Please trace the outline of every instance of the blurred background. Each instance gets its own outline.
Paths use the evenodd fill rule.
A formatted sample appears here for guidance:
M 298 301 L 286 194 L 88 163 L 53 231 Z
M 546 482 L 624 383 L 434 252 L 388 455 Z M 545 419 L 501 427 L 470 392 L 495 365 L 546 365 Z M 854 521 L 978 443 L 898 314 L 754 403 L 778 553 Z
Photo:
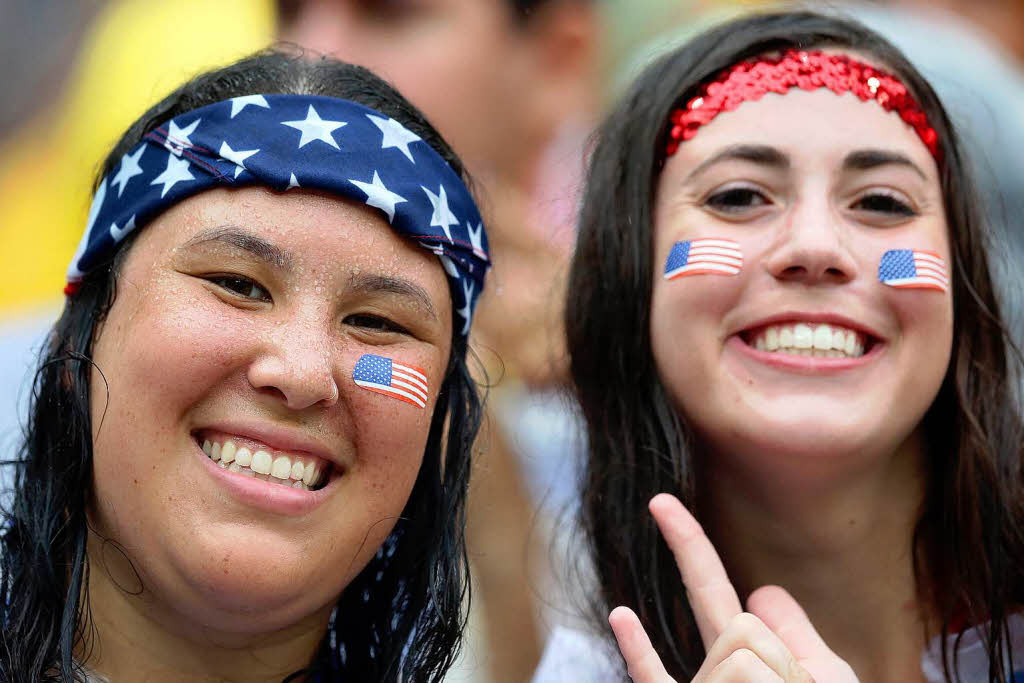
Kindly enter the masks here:
M 767 8 L 769 3 L 666 0 L 60 0 L 0 0 L 0 174 L 0 455 L 1 460 L 16 456 L 36 352 L 61 308 L 65 269 L 81 235 L 97 167 L 122 130 L 151 105 L 191 75 L 281 41 L 365 65 L 393 83 L 425 113 L 467 163 L 489 227 L 495 266 L 480 310 L 473 345 L 480 360 L 479 379 L 490 391 L 487 424 L 478 448 L 470 502 L 469 550 L 475 578 L 469 642 L 451 682 L 494 683 L 528 680 L 553 630 L 584 627 L 577 614 L 580 562 L 570 529 L 576 478 L 583 449 L 572 404 L 565 390 L 565 358 L 561 349 L 560 308 L 589 136 L 605 107 L 649 59 L 715 22 L 738 13 Z M 897 0 L 867 4 L 805 3 L 801 6 L 853 15 L 885 34 L 906 52 L 936 87 L 963 134 L 986 200 L 999 284 L 1019 339 L 1022 331 L 1021 278 L 1024 245 L 1024 0 L 935 1 Z

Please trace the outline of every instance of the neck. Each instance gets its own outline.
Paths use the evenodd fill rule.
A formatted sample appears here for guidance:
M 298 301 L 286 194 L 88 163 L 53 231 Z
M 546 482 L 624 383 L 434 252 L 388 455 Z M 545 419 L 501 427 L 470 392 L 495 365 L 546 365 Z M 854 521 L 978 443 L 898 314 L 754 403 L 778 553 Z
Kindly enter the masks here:
M 90 532 L 88 552 L 90 565 L 88 586 L 91 638 L 75 655 L 89 669 L 111 681 L 145 680 L 154 683 L 193 681 L 247 681 L 277 683 L 289 675 L 309 666 L 325 633 L 331 610 L 326 609 L 293 626 L 271 633 L 225 633 L 189 621 L 170 606 L 159 603 L 145 587 L 123 553 Z
M 922 447 L 914 437 L 887 458 L 874 458 L 870 467 L 829 475 L 819 474 L 812 483 L 799 474 L 788 475 L 784 466 L 773 470 L 769 477 L 753 476 L 719 464 L 731 460 L 719 456 L 709 460 L 717 465 L 700 474 L 698 490 L 705 493 L 698 501 L 699 514 L 741 597 L 762 585 L 773 584 L 786 588 L 807 612 L 813 624 L 831 648 L 852 665 L 862 681 L 921 681 L 920 657 L 926 641 L 927 610 L 918 603 L 913 564 L 912 539 L 924 493 Z

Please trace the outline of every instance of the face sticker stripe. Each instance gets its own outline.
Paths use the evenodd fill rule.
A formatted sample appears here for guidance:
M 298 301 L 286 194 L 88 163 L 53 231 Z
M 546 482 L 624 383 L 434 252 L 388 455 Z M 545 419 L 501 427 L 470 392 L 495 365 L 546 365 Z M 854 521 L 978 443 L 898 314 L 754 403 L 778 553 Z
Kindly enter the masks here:
M 428 398 L 428 386 L 424 371 L 416 367 L 402 364 L 386 357 L 365 353 L 357 362 L 353 370 L 353 380 L 360 387 L 424 408 Z
M 676 242 L 672 247 L 665 266 L 664 278 L 668 280 L 699 274 L 738 275 L 743 263 L 742 253 L 738 243 L 732 240 L 708 238 Z
M 910 288 L 931 289 L 943 292 L 947 291 L 949 284 L 948 276 L 943 259 L 936 253 L 922 250 L 898 249 L 886 251 L 881 258 L 878 271 L 878 280 L 884 284 L 897 288 Z

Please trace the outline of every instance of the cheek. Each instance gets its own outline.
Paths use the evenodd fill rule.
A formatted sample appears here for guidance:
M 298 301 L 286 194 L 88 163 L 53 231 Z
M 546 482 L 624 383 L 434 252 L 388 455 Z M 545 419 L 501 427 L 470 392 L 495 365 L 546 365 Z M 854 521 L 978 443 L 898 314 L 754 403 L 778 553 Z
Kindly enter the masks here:
M 951 294 L 931 290 L 915 289 L 895 289 L 879 284 L 887 303 L 899 322 L 900 332 L 899 344 L 905 346 L 915 359 L 914 365 L 940 381 L 944 375 L 950 358 L 954 325 Z
M 380 512 L 394 515 L 401 509 L 418 473 L 427 441 L 441 376 L 439 358 L 431 358 L 421 352 L 374 357 L 390 359 L 392 366 L 390 388 L 380 378 L 360 370 L 368 361 L 367 355 L 353 355 L 349 360 L 351 369 L 343 380 L 341 392 L 351 415 L 357 459 L 353 467 L 372 491 L 370 498 L 391 509 Z M 422 407 L 417 403 L 424 394 L 426 398 Z M 422 373 L 423 380 L 417 380 L 418 373 Z M 422 384 L 427 386 L 425 393 L 421 388 Z
M 107 372 L 106 365 L 114 370 L 106 376 L 111 385 L 111 401 L 124 399 L 134 404 L 155 403 L 173 412 L 186 408 L 191 401 L 197 400 L 237 365 L 255 335 L 251 322 L 199 293 L 193 296 L 152 296 L 140 301 L 124 303 L 132 307 L 121 323 L 110 329 L 110 336 L 118 341 L 118 347 L 104 358 L 100 368 Z M 122 396 L 114 396 L 114 387 Z
M 94 358 L 97 367 L 92 376 L 92 422 L 94 426 L 95 468 L 102 481 L 120 482 L 116 486 L 129 485 L 137 479 L 145 486 L 153 481 L 152 472 L 163 467 L 180 466 L 180 462 L 159 456 L 163 450 L 175 447 L 184 433 L 180 428 L 180 420 L 192 406 L 210 394 L 239 364 L 251 331 L 237 319 L 213 308 L 202 296 L 183 297 L 152 295 L 132 286 L 121 286 L 119 296 L 97 343 Z
M 659 373 L 667 384 L 671 393 L 678 395 L 677 388 L 689 385 L 710 372 L 717 364 L 725 342 L 724 317 L 736 304 L 742 293 L 745 279 L 742 272 L 738 275 L 701 274 L 668 280 L 659 275 L 652 292 L 651 329 L 652 348 Z

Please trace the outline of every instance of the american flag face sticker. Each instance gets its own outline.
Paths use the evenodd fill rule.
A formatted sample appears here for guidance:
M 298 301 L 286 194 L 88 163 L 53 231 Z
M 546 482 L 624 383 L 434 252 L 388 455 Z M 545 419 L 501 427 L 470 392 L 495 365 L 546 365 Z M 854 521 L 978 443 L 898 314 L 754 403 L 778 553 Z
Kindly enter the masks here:
M 739 273 L 743 263 L 742 253 L 738 243 L 732 240 L 708 238 L 676 242 L 672 247 L 665 266 L 664 279 L 671 280 L 692 275 L 704 274 L 735 275 Z
M 399 363 L 387 357 L 364 353 L 357 362 L 353 371 L 353 379 L 357 385 L 368 390 L 383 394 L 414 405 L 424 409 L 428 398 L 428 388 L 426 375 L 422 369 Z
M 910 288 L 931 289 L 943 292 L 947 291 L 949 284 L 945 263 L 939 255 L 933 252 L 907 249 L 887 250 L 881 258 L 878 271 L 878 280 L 884 284 L 898 288 Z

